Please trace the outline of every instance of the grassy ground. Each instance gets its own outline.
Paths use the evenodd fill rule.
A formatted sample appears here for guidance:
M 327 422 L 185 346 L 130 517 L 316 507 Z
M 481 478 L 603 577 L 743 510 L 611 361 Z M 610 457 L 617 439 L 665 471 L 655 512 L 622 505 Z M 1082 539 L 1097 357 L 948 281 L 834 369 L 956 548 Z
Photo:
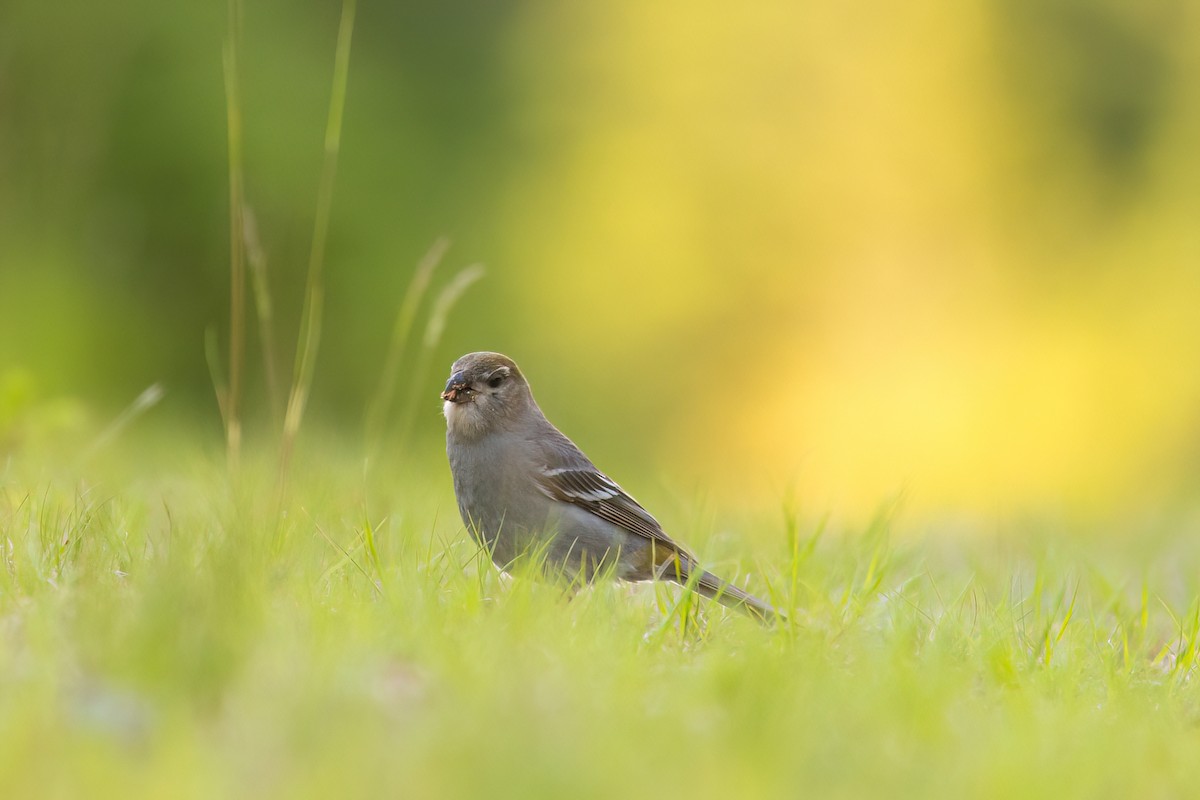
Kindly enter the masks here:
M 684 537 L 709 561 L 790 609 L 793 623 L 768 630 L 714 605 L 695 606 L 676 588 L 604 586 L 565 601 L 551 587 L 502 577 L 478 558 L 455 517 L 444 464 L 429 464 L 425 474 L 363 468 L 330 452 L 298 459 L 283 517 L 277 519 L 271 468 L 248 461 L 232 486 L 218 458 L 180 457 L 132 469 L 126 460 L 55 473 L 13 458 L 0 471 L 0 784 L 4 797 L 609 797 L 623 795 L 710 797 L 800 796 L 1169 797 L 1190 794 L 1200 782 L 1200 696 L 1196 684 L 1200 544 L 1183 521 L 1169 535 L 1084 539 L 1014 530 L 1002 538 L 894 537 L 885 519 L 865 530 L 815 534 L 819 525 L 766 508 L 754 519 L 718 520 Z

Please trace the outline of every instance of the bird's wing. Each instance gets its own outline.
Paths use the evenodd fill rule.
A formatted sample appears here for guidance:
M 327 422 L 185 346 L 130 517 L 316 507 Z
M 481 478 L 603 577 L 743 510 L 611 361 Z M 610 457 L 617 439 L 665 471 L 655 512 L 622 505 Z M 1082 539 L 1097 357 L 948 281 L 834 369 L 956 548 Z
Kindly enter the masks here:
M 568 447 L 560 447 L 546 453 L 545 463 L 536 476 L 538 488 L 552 499 L 578 506 L 623 529 L 668 547 L 670 551 L 683 553 L 682 548 L 669 537 L 655 518 L 613 480 L 601 472 L 571 443 L 563 437 Z
M 700 593 L 766 622 L 782 618 L 772 606 L 700 568 L 693 557 L 666 534 L 656 519 L 614 481 L 596 468 L 574 444 L 555 429 L 553 435 L 540 439 L 542 464 L 535 474 L 538 488 L 551 499 L 576 506 L 628 532 L 645 537 L 654 545 L 645 554 L 649 561 L 645 566 L 658 578 L 666 578 L 685 585 L 692 585 Z

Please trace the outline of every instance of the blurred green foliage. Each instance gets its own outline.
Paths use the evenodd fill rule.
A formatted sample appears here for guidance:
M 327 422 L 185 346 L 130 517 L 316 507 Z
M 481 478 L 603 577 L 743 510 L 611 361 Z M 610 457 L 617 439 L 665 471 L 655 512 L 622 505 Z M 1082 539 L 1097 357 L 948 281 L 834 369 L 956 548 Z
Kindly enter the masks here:
M 442 233 L 454 240 L 449 267 L 484 261 L 489 276 L 465 298 L 426 375 L 408 376 L 430 403 L 415 427 L 422 454 L 434 454 L 439 366 L 470 349 L 503 349 L 523 363 L 549 413 L 613 470 L 656 470 L 742 495 L 792 484 L 836 507 L 868 508 L 903 484 L 921 506 L 974 509 L 1044 504 L 1097 508 L 1169 500 L 1190 487 L 1200 450 L 1200 191 L 1199 8 L 1186 0 L 925 0 L 910 4 L 642 3 L 361 3 L 328 253 L 326 326 L 314 386 L 313 419 L 357 435 L 402 293 L 421 254 Z M 228 203 L 221 56 L 226 4 L 5 0 L 0 6 L 0 369 L 24 369 L 48 396 L 71 396 L 110 416 L 150 383 L 164 383 L 173 421 L 215 432 L 218 415 L 202 352 L 205 329 L 228 330 Z M 279 342 L 294 346 L 315 199 L 339 5 L 247 0 L 242 54 L 247 198 L 256 216 L 276 298 Z M 266 422 L 261 371 L 251 374 L 251 421 Z

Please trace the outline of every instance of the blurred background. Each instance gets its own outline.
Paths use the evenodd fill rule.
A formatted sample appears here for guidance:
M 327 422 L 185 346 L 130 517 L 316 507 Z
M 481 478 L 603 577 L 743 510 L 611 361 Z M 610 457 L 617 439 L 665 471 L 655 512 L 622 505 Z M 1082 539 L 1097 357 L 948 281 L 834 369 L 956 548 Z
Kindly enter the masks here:
M 522 363 L 547 414 L 626 485 L 664 485 L 730 502 L 772 502 L 792 491 L 809 507 L 864 514 L 898 492 L 923 512 L 980 515 L 1046 508 L 1092 516 L 1186 502 L 1200 481 L 1200 5 L 1188 0 L 1009 0 L 755 4 L 490 2 L 361 2 L 358 10 L 327 260 L 325 321 L 309 422 L 356 445 L 401 298 L 419 259 L 441 234 L 453 241 L 433 291 L 468 263 L 484 262 L 488 274 L 465 294 L 426 367 L 410 356 L 401 382 L 421 400 L 409 440 L 388 442 L 431 470 L 443 470 L 438 393 L 452 359 L 472 349 L 502 350 Z M 157 423 L 220 446 L 220 421 L 203 349 L 208 328 L 228 347 L 229 205 L 222 57 L 226 4 L 0 0 L 0 451 L 31 449 L 48 430 L 104 425 L 152 382 L 166 387 Z M 276 307 L 281 369 L 290 368 L 309 252 L 340 4 L 246 0 L 242 57 L 246 196 L 256 215 Z M 271 428 L 251 315 L 247 415 L 250 440 Z

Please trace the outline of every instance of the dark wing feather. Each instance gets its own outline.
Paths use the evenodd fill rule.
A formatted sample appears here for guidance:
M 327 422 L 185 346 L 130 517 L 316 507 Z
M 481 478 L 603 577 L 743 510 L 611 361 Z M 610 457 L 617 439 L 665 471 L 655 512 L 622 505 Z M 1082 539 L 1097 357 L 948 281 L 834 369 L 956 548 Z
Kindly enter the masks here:
M 667 546 L 674 552 L 682 552 L 680 547 L 665 533 L 657 520 L 615 482 L 599 471 L 580 454 L 578 464 L 547 464 L 537 476 L 539 489 L 553 499 L 582 507 L 594 515 L 630 532 Z
M 658 577 L 688 584 L 694 574 L 696 591 L 765 622 L 771 622 L 780 618 L 778 612 L 768 604 L 698 567 L 693 558 L 667 535 L 654 517 L 616 483 L 597 469 L 568 438 L 555 431 L 556 436 L 543 448 L 544 464 L 536 477 L 538 488 L 552 499 L 575 505 L 631 533 L 643 536 L 661 548 L 651 547 L 652 566 Z

